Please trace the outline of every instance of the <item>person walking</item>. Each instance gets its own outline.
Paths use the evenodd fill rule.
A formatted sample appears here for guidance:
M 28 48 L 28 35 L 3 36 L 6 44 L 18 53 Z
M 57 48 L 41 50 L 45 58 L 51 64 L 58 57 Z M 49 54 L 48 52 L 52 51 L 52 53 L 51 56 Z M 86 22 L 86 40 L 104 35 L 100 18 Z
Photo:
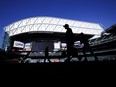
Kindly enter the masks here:
M 70 62 L 70 59 L 72 55 L 74 43 L 74 35 L 71 28 L 70 29 L 68 24 L 66 24 L 63 26 L 66 30 L 66 37 L 67 51 L 67 57 L 66 62 Z

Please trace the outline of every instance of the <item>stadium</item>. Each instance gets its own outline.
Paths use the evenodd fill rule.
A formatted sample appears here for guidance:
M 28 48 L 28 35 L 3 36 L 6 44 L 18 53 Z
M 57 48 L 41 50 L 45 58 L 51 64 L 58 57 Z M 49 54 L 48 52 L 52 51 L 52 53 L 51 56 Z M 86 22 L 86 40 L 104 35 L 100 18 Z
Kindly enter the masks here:
M 43 52 L 48 45 L 49 49 L 49 52 L 52 54 L 49 54 L 53 56 L 56 55 L 61 55 L 61 53 L 59 54 L 54 54 L 57 52 L 66 49 L 65 33 L 66 31 L 63 26 L 63 25 L 68 24 L 72 30 L 75 36 L 78 37 L 78 33 L 79 35 L 82 31 L 85 34 L 88 39 L 92 38 L 92 40 L 101 36 L 101 34 L 104 30 L 104 28 L 99 24 L 98 23 L 86 22 L 74 20 L 65 19 L 61 18 L 49 17 L 33 17 L 31 18 L 23 19 L 19 21 L 13 23 L 5 27 L 4 28 L 5 31 L 3 44 L 2 48 L 6 51 L 18 52 L 27 51 L 31 52 L 30 55 L 31 58 L 36 55 L 37 55 L 38 58 L 38 55 L 42 57 L 44 54 Z M 79 45 L 76 42 L 78 39 L 75 38 L 75 45 Z
M 5 32 L 5 39 L 3 48 L 7 48 L 8 47 L 13 48 L 14 41 L 19 41 L 25 43 L 29 43 L 36 42 L 31 45 L 36 44 L 38 43 L 43 44 L 47 42 L 47 45 L 49 42 L 49 46 L 53 46 L 53 44 L 59 42 L 57 43 L 61 42 L 61 43 L 65 41 L 65 36 L 64 36 L 66 31 L 63 27 L 64 24 L 69 24 L 72 29 L 73 33 L 76 35 L 82 32 L 88 36 L 88 38 L 89 38 L 95 35 L 98 36 L 99 36 L 102 31 L 104 30 L 100 25 L 96 23 L 92 23 L 79 21 L 63 19 L 59 18 L 47 17 L 37 17 L 33 18 L 30 18 L 21 20 L 17 22 L 13 23 L 9 25 L 4 28 Z M 34 50 L 43 50 L 40 48 L 41 49 L 37 48 L 39 49 L 31 49 Z M 51 47 L 50 47 L 52 51 L 55 48 Z M 42 43 L 39 42 L 44 42 Z M 22 47 L 23 49 L 23 44 Z

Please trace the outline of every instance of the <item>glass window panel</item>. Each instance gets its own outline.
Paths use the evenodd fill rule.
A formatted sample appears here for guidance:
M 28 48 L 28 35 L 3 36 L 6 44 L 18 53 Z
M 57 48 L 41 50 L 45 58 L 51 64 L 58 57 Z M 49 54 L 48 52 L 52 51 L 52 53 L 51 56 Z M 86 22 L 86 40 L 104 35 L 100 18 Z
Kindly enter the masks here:
M 60 19 L 53 18 L 51 21 L 51 24 L 57 24 L 58 23 Z

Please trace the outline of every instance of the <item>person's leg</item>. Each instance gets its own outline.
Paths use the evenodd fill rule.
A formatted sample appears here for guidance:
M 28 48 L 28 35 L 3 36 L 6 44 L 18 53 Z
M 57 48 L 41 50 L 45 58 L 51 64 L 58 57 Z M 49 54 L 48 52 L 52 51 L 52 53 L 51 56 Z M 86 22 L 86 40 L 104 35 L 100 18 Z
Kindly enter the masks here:
M 86 47 L 83 47 L 82 51 L 83 49 L 83 56 L 85 57 L 84 61 L 87 61 L 86 51 Z
M 48 59 L 49 63 L 51 63 L 49 56 Z
M 68 49 L 67 50 L 67 60 L 66 58 L 65 62 L 70 62 L 70 53 Z
M 46 61 L 46 56 L 44 59 L 44 64 Z
M 88 46 L 89 51 L 90 51 L 92 56 L 94 56 L 96 62 L 98 60 L 97 56 L 96 56 L 90 46 Z
M 81 62 L 82 57 L 78 55 L 78 50 L 76 48 L 76 53 L 75 54 L 78 59 L 79 62 Z
M 70 44 L 67 44 L 67 58 L 65 62 L 70 62 L 71 50 Z
M 91 53 L 94 57 L 96 62 L 98 59 L 97 57 L 92 50 L 90 50 Z

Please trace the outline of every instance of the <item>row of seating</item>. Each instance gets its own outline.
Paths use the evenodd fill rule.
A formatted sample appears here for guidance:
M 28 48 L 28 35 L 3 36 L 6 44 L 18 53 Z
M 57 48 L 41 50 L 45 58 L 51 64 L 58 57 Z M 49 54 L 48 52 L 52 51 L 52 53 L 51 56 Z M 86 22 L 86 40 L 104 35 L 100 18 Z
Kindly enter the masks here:
M 112 28 L 114 29 L 112 30 L 116 29 L 116 26 L 115 28 L 116 25 L 115 26 L 113 25 L 114 26 L 107 29 L 102 33 L 101 32 L 101 36 L 97 38 L 91 39 L 89 42 L 90 45 L 92 46 L 96 45 L 110 42 L 116 40 L 116 34 L 113 30 L 111 33 Z M 110 32 L 109 33 L 109 31 L 110 31 Z

